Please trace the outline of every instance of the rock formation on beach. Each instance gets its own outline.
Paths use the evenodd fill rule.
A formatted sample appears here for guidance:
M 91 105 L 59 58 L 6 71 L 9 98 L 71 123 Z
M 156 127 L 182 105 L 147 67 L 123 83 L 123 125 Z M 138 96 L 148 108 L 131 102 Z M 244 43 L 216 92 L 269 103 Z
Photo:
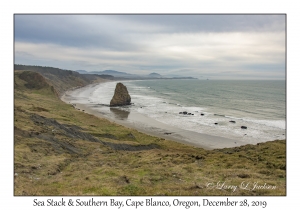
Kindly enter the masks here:
M 121 83 L 117 83 L 115 90 L 114 95 L 111 101 L 110 102 L 110 106 L 117 106 L 130 105 L 131 103 L 131 98 L 127 90 L 126 86 L 125 86 Z

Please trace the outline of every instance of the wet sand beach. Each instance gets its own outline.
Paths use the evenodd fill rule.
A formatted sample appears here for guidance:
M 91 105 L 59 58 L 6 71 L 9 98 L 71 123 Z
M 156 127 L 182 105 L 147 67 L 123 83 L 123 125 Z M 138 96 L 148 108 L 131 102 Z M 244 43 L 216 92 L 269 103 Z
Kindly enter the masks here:
M 82 110 L 86 113 L 94 115 L 100 118 L 104 118 L 108 120 L 129 128 L 132 128 L 144 133 L 161 138 L 178 142 L 206 149 L 212 149 L 234 147 L 244 145 L 248 143 L 241 141 L 235 139 L 226 138 L 219 136 L 215 136 L 182 129 L 160 122 L 147 116 L 137 112 L 133 111 L 129 112 L 119 109 L 115 106 L 114 108 L 103 105 L 98 105 L 86 103 L 76 103 L 74 108 Z M 84 95 L 89 94 L 90 89 L 96 85 L 94 84 L 79 89 L 67 91 L 60 99 L 66 103 L 72 103 L 73 100 Z M 101 108 L 104 109 L 109 110 L 112 114 L 108 116 L 105 112 L 101 112 Z

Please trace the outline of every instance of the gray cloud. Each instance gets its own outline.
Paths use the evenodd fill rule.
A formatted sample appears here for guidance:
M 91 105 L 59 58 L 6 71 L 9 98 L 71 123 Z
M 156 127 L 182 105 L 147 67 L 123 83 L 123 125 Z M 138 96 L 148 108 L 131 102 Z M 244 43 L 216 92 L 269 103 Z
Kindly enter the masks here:
M 193 76 L 211 75 L 216 78 L 225 78 L 223 75 L 255 77 L 259 78 L 262 73 L 273 78 L 272 71 L 276 71 L 277 79 L 284 79 L 285 75 L 285 15 L 15 15 L 15 63 L 52 66 L 74 70 L 78 69 L 97 70 L 113 69 L 133 73 L 141 72 L 146 74 L 155 71 L 162 74 L 171 73 L 186 74 L 187 72 Z
M 164 27 L 164 32 L 172 32 L 176 33 L 181 32 L 230 32 L 245 31 L 249 32 L 258 31 L 285 31 L 285 15 L 208 15 L 204 14 L 200 15 L 184 14 L 181 15 L 134 15 L 116 16 L 120 19 L 143 24 L 159 24 L 163 29 Z

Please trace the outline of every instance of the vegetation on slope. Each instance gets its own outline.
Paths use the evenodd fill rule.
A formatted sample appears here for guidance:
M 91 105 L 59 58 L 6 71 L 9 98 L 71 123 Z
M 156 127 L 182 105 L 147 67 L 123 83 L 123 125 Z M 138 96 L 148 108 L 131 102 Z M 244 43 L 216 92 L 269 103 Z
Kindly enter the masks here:
M 102 81 L 108 79 L 113 79 L 113 77 L 109 77 L 106 75 L 98 75 L 80 74 L 77 72 L 69 70 L 64 70 L 56 68 L 51 67 L 33 66 L 21 65 L 15 64 L 14 67 L 15 71 L 32 71 L 37 72 L 44 77 L 49 84 L 54 87 L 54 88 L 60 97 L 66 90 L 77 87 L 82 87 L 92 83 Z
M 276 141 L 239 147 L 214 150 L 206 150 L 143 134 L 135 130 L 124 127 L 82 112 L 61 101 L 58 97 L 52 83 L 44 79 L 38 72 L 20 71 L 15 71 L 14 86 L 14 195 L 21 195 L 286 195 L 286 141 Z M 272 189 L 253 189 L 255 182 L 259 185 L 272 186 Z M 241 189 L 241 183 L 249 183 L 249 190 Z M 235 190 L 232 186 L 238 186 Z

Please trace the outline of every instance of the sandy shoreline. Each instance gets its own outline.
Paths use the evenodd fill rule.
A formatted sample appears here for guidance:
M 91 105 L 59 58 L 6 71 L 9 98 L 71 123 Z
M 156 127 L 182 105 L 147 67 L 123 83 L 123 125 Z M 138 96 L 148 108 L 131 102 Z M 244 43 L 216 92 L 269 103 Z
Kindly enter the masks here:
M 231 139 L 218 136 L 214 136 L 196 132 L 182 129 L 162 123 L 151 118 L 145 115 L 141 114 L 137 112 L 127 112 L 120 110 L 116 108 L 111 108 L 105 107 L 112 112 L 114 117 L 108 116 L 95 109 L 95 105 L 79 103 L 76 103 L 75 108 L 82 110 L 87 113 L 91 114 L 100 118 L 104 118 L 108 120 L 129 128 L 132 128 L 149 135 L 190 145 L 207 149 L 213 149 L 231 147 L 235 147 L 247 144 L 247 143 L 235 139 Z M 61 100 L 69 104 L 74 98 L 72 94 L 74 90 L 68 90 L 61 96 Z M 85 91 L 89 88 L 96 86 L 98 84 L 92 84 L 81 88 Z M 80 89 L 76 89 L 76 91 L 80 91 Z

